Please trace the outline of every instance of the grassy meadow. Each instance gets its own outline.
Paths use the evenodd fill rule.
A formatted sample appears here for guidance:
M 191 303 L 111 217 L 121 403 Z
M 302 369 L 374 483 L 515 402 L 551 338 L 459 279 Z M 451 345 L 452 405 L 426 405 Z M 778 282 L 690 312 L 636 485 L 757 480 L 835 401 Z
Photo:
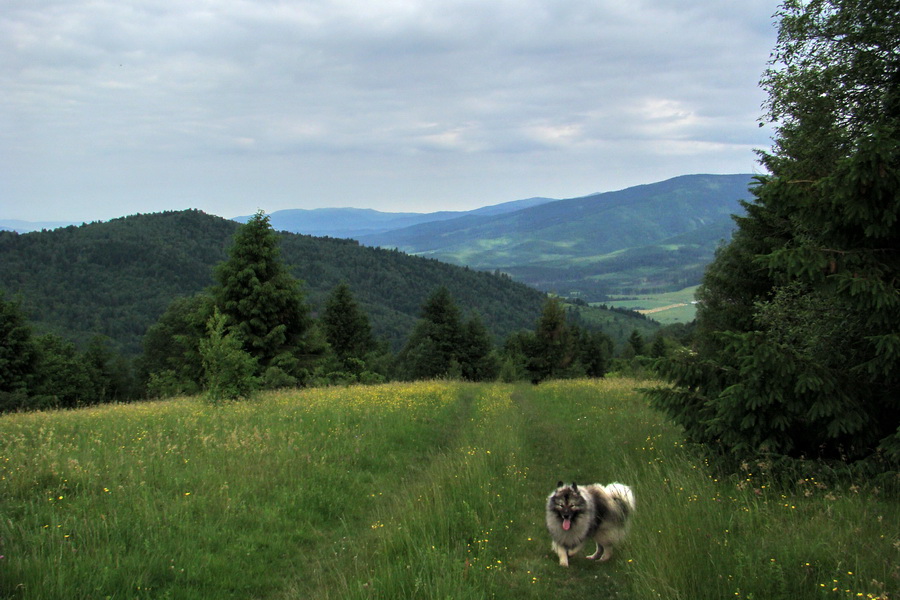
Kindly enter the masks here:
M 691 303 L 695 300 L 695 294 L 698 286 L 692 286 L 678 291 L 655 294 L 647 294 L 626 297 L 619 299 L 615 296 L 603 303 L 611 307 L 643 311 L 647 316 L 664 325 L 675 323 L 687 323 L 695 319 L 697 306 Z
M 683 599 L 900 599 L 900 501 L 869 481 L 824 484 L 810 475 L 780 486 L 765 475 L 765 465 L 749 465 L 741 476 L 720 477 L 643 399 L 634 380 L 615 379 L 524 385 L 435 382 L 277 392 L 217 408 L 194 398 L 77 410 L 0 416 L 0 599 L 158 599 L 438 598 L 442 599 L 545 598 L 574 593 L 586 598 Z M 569 570 L 558 566 L 544 524 L 544 500 L 558 481 L 629 483 L 636 491 L 637 511 L 630 537 L 608 564 L 575 557 Z

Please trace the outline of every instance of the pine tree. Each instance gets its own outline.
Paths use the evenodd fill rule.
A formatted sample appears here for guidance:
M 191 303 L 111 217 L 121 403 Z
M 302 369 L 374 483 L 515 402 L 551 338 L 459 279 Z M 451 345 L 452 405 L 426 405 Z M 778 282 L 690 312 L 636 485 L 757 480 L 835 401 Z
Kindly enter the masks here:
M 464 342 L 464 335 L 460 312 L 447 287 L 441 286 L 432 293 L 422 306 L 420 318 L 417 322 L 406 344 L 398 356 L 399 368 L 403 377 L 411 380 L 424 379 L 447 376 L 453 369 L 460 370 L 460 358 Z
M 280 258 L 277 235 L 271 227 L 268 216 L 260 211 L 237 231 L 227 260 L 216 267 L 216 277 L 219 283 L 214 293 L 215 301 L 227 319 L 228 327 L 236 332 L 244 345 L 244 349 L 257 360 L 259 371 L 273 385 L 283 385 L 302 380 L 308 376 L 324 349 L 321 338 L 317 335 L 298 281 L 290 274 Z
M 19 303 L 6 300 L 2 291 L 0 291 L 0 393 L 24 393 L 27 389 L 28 379 L 35 369 L 36 355 L 31 328 Z
M 332 350 L 342 362 L 351 358 L 359 360 L 364 360 L 367 354 L 376 349 L 376 344 L 368 317 L 361 309 L 352 294 L 349 285 L 341 282 L 331 293 L 326 301 L 322 320 L 325 336 Z
M 488 331 L 483 322 L 477 315 L 473 315 L 466 322 L 463 328 L 463 337 L 462 346 L 458 355 L 458 361 L 460 365 L 461 376 L 465 379 L 471 381 L 490 381 L 497 378 L 500 368 L 499 360 L 494 351 L 494 346 Z
M 536 383 L 546 379 L 563 378 L 567 376 L 570 368 L 575 364 L 576 356 L 575 336 L 567 321 L 566 311 L 560 300 L 556 298 L 549 298 L 544 304 L 541 315 L 537 323 L 533 339 L 529 341 L 532 348 L 526 350 L 528 358 L 526 365 L 526 369 L 530 374 L 532 382 Z
M 753 191 L 757 199 L 739 223 L 734 239 L 711 264 L 701 289 L 697 349 L 662 365 L 675 386 L 653 392 L 654 402 L 683 426 L 694 440 L 720 444 L 740 456 L 761 452 L 799 456 L 841 457 L 852 460 L 883 456 L 900 463 L 900 193 L 900 62 L 896 52 L 900 39 L 900 10 L 892 0 L 788 0 L 782 10 L 779 40 L 763 84 L 769 92 L 768 115 L 775 123 L 777 135 L 772 153 L 762 153 L 762 161 L 771 173 Z

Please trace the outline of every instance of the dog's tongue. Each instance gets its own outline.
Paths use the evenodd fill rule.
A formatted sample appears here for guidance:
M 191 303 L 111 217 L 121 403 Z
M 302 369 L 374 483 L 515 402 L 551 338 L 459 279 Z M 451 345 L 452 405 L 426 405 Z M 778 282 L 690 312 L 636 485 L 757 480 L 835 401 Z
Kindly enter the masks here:
M 568 531 L 571 527 L 571 521 L 569 518 L 565 518 L 562 524 L 562 528 L 566 531 Z

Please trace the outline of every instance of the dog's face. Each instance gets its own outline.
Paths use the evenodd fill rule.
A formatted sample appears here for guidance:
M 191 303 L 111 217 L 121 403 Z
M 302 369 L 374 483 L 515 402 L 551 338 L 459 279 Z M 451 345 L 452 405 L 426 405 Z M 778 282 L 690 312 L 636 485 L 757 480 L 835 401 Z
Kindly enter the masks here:
M 587 507 L 587 502 L 578 489 L 575 483 L 569 486 L 564 485 L 563 482 L 559 482 L 557 489 L 551 498 L 550 503 L 550 509 L 556 513 L 561 522 L 561 526 L 563 530 L 567 531 L 571 529 L 573 523 L 577 521 L 581 513 L 585 511 Z

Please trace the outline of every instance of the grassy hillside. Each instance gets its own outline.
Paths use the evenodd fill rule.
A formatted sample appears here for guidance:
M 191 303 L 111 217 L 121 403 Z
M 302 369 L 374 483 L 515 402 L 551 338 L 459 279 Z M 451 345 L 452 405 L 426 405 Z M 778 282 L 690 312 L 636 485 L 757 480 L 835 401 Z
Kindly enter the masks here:
M 900 504 L 875 482 L 828 483 L 806 475 L 782 487 L 765 476 L 765 465 L 750 465 L 740 477 L 721 477 L 680 440 L 679 432 L 651 412 L 628 379 L 527 385 L 426 383 L 268 393 L 255 401 L 215 409 L 192 398 L 163 402 L 0 417 L 0 595 L 4 599 L 115 598 L 226 599 L 374 598 L 541 599 L 550 597 L 704 599 L 895 598 L 900 560 Z M 630 537 L 608 564 L 597 564 L 579 556 L 564 570 L 551 555 L 543 515 L 545 498 L 558 480 L 625 482 L 634 487 L 638 509 Z
M 692 286 L 678 291 L 656 294 L 650 294 L 628 297 L 614 297 L 603 304 L 612 307 L 633 310 L 645 315 L 660 323 L 665 325 L 673 323 L 686 323 L 692 321 L 696 315 L 696 304 L 693 304 L 698 286 Z
M 547 203 L 507 214 L 488 217 L 472 216 L 424 224 L 359 239 L 367 244 L 398 248 L 407 252 L 481 269 L 499 269 L 537 288 L 569 296 L 578 295 L 589 301 L 601 299 L 607 293 L 672 290 L 698 283 L 719 242 L 729 237 L 734 225 L 730 215 L 742 212 L 739 200 L 749 200 L 750 175 L 690 175 L 628 189 Z

